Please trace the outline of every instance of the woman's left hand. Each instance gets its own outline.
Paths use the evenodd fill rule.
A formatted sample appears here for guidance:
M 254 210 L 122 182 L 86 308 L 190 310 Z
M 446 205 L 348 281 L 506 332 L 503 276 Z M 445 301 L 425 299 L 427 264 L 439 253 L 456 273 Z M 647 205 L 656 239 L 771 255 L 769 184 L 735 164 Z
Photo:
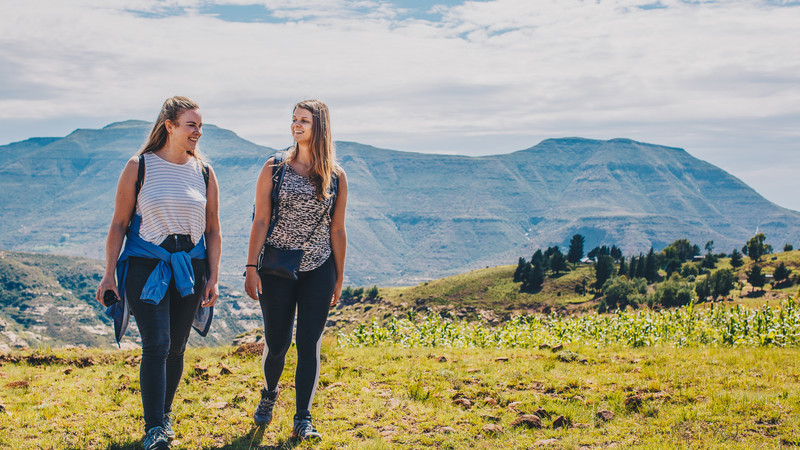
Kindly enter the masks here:
M 200 307 L 207 307 L 214 306 L 219 296 L 219 290 L 218 285 L 215 281 L 215 283 L 209 283 L 206 285 L 205 292 L 203 296 L 203 300 Z
M 342 290 L 342 285 L 339 283 L 337 283 L 330 303 L 330 307 L 332 307 L 336 306 L 340 298 Z

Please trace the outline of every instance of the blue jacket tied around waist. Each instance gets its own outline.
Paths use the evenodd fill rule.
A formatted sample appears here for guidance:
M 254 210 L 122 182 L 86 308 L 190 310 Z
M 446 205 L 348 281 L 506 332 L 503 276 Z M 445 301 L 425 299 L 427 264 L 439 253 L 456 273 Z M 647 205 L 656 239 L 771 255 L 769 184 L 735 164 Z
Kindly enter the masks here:
M 207 259 L 204 237 L 188 252 L 183 251 L 171 253 L 159 246 L 144 240 L 139 236 L 139 228 L 142 220 L 139 214 L 134 215 L 127 233 L 124 248 L 118 260 L 116 270 L 117 284 L 120 295 L 120 301 L 106 308 L 106 315 L 114 320 L 116 341 L 119 343 L 127 328 L 130 312 L 126 296 L 125 284 L 130 256 L 154 259 L 160 260 L 147 280 L 140 298 L 142 301 L 157 305 L 165 296 L 171 280 L 174 278 L 177 289 L 183 298 L 194 293 L 194 276 L 191 259 Z M 202 336 L 206 336 L 210 327 L 213 316 L 213 307 L 200 307 L 196 315 L 192 327 Z

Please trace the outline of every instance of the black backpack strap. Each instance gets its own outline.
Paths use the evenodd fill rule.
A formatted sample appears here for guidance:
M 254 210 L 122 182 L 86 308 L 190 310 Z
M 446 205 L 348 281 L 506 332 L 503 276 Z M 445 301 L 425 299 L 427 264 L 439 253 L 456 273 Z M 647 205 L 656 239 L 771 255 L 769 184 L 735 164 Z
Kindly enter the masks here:
M 207 164 L 201 161 L 201 168 L 206 188 L 207 190 L 209 183 L 209 168 Z
M 133 210 L 131 217 L 135 214 L 138 201 L 138 196 L 142 188 L 144 180 L 145 172 L 145 165 L 144 154 L 138 155 L 138 164 L 137 181 L 135 187 L 135 199 L 134 203 Z
M 270 224 L 268 229 L 267 238 L 270 236 L 279 218 L 279 201 L 278 196 L 284 177 L 286 169 L 286 165 L 282 164 L 284 161 L 284 154 L 280 153 L 276 153 L 273 160 L 272 173 L 273 185 L 271 199 L 271 217 Z
M 330 210 L 330 216 L 332 221 L 335 210 L 336 202 L 338 194 L 339 183 L 339 179 L 337 174 L 333 172 L 331 182 L 331 189 L 333 192 L 332 204 Z

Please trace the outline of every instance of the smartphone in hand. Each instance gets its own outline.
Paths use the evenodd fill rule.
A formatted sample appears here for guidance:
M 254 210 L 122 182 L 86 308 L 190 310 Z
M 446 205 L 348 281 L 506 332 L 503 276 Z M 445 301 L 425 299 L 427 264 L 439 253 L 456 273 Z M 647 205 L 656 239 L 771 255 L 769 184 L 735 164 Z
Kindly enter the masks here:
M 119 301 L 114 291 L 109 289 L 104 292 L 103 299 L 103 304 L 107 307 L 112 305 Z

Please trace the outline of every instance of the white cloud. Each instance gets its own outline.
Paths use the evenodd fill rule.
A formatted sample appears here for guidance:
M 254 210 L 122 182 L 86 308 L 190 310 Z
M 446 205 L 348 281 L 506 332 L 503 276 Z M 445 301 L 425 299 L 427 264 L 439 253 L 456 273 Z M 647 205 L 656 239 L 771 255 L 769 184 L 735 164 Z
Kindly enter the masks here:
M 75 116 L 87 117 L 87 128 L 126 118 L 152 119 L 164 98 L 176 94 L 192 96 L 203 105 L 205 119 L 267 146 L 288 144 L 287 112 L 298 99 L 317 96 L 331 105 L 335 137 L 399 149 L 475 153 L 510 151 L 535 144 L 540 139 L 567 135 L 600 138 L 625 137 L 678 147 L 724 167 L 729 154 L 739 163 L 726 169 L 745 171 L 758 158 L 779 162 L 795 149 L 796 122 L 790 119 L 800 116 L 800 8 L 755 0 L 708 2 L 660 1 L 662 8 L 641 9 L 651 1 L 496 0 L 435 7 L 442 21 L 421 20 L 386 1 L 310 0 L 247 1 L 221 0 L 215 5 L 264 5 L 268 23 L 236 23 L 202 12 L 213 2 L 200 0 L 172 0 L 167 2 L 87 0 L 70 2 L 50 1 L 0 3 L 0 142 L 26 138 L 15 133 L 21 120 L 42 125 L 41 135 L 54 135 L 58 123 L 73 123 Z M 762 144 L 757 153 L 748 143 Z

